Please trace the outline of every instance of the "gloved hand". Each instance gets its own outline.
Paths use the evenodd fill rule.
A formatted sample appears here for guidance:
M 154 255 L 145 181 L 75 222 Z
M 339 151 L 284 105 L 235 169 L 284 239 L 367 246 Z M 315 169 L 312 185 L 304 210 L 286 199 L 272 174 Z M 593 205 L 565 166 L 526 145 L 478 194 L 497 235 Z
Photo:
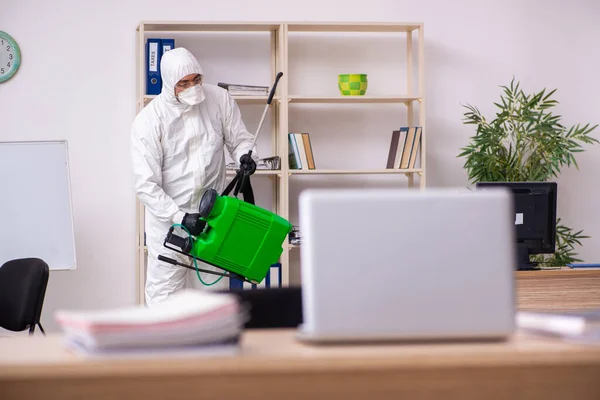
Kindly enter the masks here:
M 181 223 L 192 235 L 196 236 L 200 235 L 203 231 L 206 225 L 205 221 L 200 219 L 200 213 L 186 213 Z
M 240 158 L 240 168 L 243 170 L 248 171 L 249 175 L 253 174 L 255 172 L 256 168 L 256 164 L 255 162 L 250 155 L 246 154 L 243 154 Z

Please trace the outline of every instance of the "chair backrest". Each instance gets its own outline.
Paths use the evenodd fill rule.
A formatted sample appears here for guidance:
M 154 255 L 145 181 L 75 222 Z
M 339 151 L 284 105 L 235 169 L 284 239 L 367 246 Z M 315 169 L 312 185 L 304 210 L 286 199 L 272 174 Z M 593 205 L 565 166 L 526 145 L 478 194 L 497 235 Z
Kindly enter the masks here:
M 36 258 L 25 258 L 8 261 L 0 267 L 0 327 L 13 331 L 22 331 L 40 322 L 42 310 L 49 274 L 49 267 L 43 260 Z

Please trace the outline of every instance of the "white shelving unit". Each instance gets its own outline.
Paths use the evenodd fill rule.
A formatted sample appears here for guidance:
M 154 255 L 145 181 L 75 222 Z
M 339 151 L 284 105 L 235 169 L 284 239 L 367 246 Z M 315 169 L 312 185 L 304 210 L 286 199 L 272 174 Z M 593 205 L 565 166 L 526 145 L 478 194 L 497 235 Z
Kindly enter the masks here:
M 287 219 L 290 215 L 289 187 L 293 176 L 373 175 L 386 176 L 396 175 L 405 177 L 408 187 L 416 187 L 415 176 L 419 180 L 418 187 L 424 188 L 426 184 L 426 142 L 424 68 L 424 27 L 422 23 L 361 23 L 289 22 L 273 23 L 251 22 L 141 22 L 137 28 L 137 96 L 136 103 L 138 112 L 156 96 L 145 95 L 145 38 L 148 33 L 160 35 L 172 33 L 229 32 L 264 32 L 270 35 L 270 56 L 271 82 L 275 81 L 275 76 L 280 70 L 284 74 L 278 85 L 271 107 L 271 142 L 274 153 L 281 158 L 281 171 L 257 170 L 255 174 L 268 176 L 273 182 L 273 211 Z M 400 104 L 406 108 L 406 121 L 409 126 L 417 124 L 422 127 L 419 168 L 411 169 L 334 169 L 290 170 L 288 163 L 288 143 L 290 104 L 340 105 L 349 104 L 386 104 Z M 339 96 L 316 96 L 289 94 L 289 81 L 295 78 L 288 73 L 288 40 L 290 35 L 297 32 L 316 34 L 341 33 L 405 33 L 406 92 L 393 95 Z M 137 296 L 139 303 L 143 304 L 145 280 L 144 206 L 137 200 L 136 258 L 137 284 Z M 289 284 L 290 250 L 300 247 L 286 243 L 281 259 L 284 287 Z M 267 96 L 240 96 L 234 97 L 239 105 L 253 104 L 266 105 Z M 418 46 L 415 52 L 413 39 L 416 35 Z M 418 104 L 418 117 L 415 119 L 415 104 Z M 416 61 L 417 82 L 415 86 L 415 72 L 414 61 Z M 232 177 L 235 171 L 228 171 Z

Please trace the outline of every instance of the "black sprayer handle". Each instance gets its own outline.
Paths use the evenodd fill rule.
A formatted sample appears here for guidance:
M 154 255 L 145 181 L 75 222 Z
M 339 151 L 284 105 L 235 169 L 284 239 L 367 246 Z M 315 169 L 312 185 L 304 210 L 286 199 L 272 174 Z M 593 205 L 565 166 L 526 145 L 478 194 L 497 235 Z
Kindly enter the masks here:
M 283 72 L 278 72 L 274 83 L 271 89 L 267 102 L 261 121 L 257 130 L 256 136 L 254 140 L 254 141 L 255 142 L 258 135 L 260 131 L 260 127 L 262 126 L 262 122 L 264 119 L 267 110 L 273 99 L 279 79 L 283 76 Z M 254 142 L 250 149 L 247 153 L 249 157 L 252 155 L 252 148 L 254 145 Z
M 211 274 L 218 276 L 226 277 L 231 278 L 240 279 L 240 275 L 233 275 L 232 273 L 226 274 L 228 273 L 221 273 L 214 271 L 204 269 L 200 268 L 196 268 L 193 266 L 182 263 L 170 258 L 166 257 L 162 255 L 159 255 L 158 258 L 161 261 L 180 266 L 193 270 L 200 272 Z M 247 281 L 248 280 L 242 277 L 241 276 L 241 280 Z
M 283 76 L 283 72 L 279 72 L 276 77 L 276 79 L 270 92 L 267 104 L 271 104 L 272 100 L 272 99 L 274 96 L 279 79 Z
M 166 257 L 162 255 L 159 255 L 158 258 L 158 260 L 165 262 L 166 262 L 173 265 L 177 265 L 179 263 L 176 260 Z

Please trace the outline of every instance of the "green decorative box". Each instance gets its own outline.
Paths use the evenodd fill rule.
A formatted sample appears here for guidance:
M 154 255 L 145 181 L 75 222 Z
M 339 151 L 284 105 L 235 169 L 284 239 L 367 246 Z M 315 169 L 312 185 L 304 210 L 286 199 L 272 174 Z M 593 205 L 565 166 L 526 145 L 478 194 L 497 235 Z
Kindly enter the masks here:
M 351 96 L 364 95 L 366 91 L 368 85 L 367 74 L 339 74 L 338 77 L 338 85 L 341 95 L 347 96 Z

